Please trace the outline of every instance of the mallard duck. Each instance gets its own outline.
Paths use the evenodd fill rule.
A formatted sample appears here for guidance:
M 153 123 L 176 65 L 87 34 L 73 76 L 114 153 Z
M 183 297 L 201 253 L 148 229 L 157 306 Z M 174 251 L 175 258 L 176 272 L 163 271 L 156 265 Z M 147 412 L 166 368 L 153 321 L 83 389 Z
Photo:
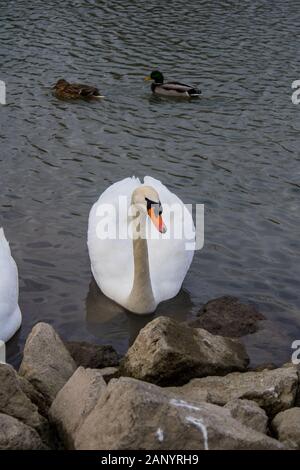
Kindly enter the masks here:
M 70 83 L 63 79 L 61 79 L 53 86 L 54 94 L 57 98 L 64 99 L 80 99 L 99 98 L 103 98 L 104 96 L 100 94 L 99 90 L 95 87 L 87 85 L 82 84 Z
M 162 95 L 166 96 L 177 97 L 189 97 L 187 98 L 198 97 L 201 93 L 201 91 L 191 86 L 174 81 L 170 82 L 164 83 L 164 75 L 159 71 L 157 70 L 152 72 L 150 76 L 145 77 L 145 81 L 152 80 L 153 82 L 151 85 L 151 89 L 153 93 Z

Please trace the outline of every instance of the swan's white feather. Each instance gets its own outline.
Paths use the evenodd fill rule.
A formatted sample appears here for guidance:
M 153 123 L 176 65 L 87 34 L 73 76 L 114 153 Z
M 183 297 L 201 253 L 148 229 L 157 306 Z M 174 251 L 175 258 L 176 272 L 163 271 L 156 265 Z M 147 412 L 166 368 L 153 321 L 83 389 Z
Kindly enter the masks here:
M 22 319 L 20 310 L 18 304 L 19 287 L 18 282 L 18 271 L 17 266 L 11 254 L 9 244 L 5 237 L 4 230 L 0 227 L 0 339 L 6 342 L 11 338 L 20 327 Z
M 128 238 L 123 240 L 118 239 L 114 240 L 109 239 L 99 240 L 96 228 L 100 219 L 97 215 L 97 209 L 102 205 L 108 203 L 113 205 L 116 209 L 116 217 L 109 220 L 118 228 L 118 217 L 121 224 L 127 224 L 127 211 L 123 212 L 119 214 L 118 208 L 119 196 L 127 196 L 127 210 L 131 202 L 132 191 L 142 184 L 139 179 L 132 177 L 115 183 L 106 189 L 92 208 L 89 216 L 88 239 L 88 245 L 93 275 L 97 283 L 104 294 L 118 303 L 124 305 L 131 291 L 133 285 L 134 267 L 132 239 Z M 193 258 L 193 251 L 187 251 L 185 247 L 186 239 L 168 239 L 168 233 L 173 233 L 173 227 L 168 226 L 166 235 L 162 235 L 159 239 L 148 239 L 148 247 L 150 274 L 153 293 L 157 305 L 164 300 L 174 297 L 180 289 L 185 276 Z M 185 216 L 175 222 L 187 225 L 189 232 L 194 231 L 194 226 L 192 217 L 179 198 L 159 181 L 147 175 L 144 179 L 144 184 L 151 186 L 158 192 L 162 205 L 180 204 L 183 208 Z M 151 226 L 150 218 L 146 223 Z M 172 218 L 169 223 L 174 224 Z

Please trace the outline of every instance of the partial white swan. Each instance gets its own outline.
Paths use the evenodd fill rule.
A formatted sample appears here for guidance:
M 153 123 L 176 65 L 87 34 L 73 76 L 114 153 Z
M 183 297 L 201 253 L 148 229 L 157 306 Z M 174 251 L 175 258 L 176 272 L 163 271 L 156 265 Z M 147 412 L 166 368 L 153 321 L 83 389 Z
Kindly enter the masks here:
M 22 320 L 21 313 L 18 304 L 19 287 L 18 284 L 18 270 L 15 262 L 11 255 L 10 248 L 4 234 L 4 230 L 0 227 L 0 340 L 7 342 L 15 333 L 19 329 Z
M 193 258 L 195 230 L 191 214 L 180 199 L 166 188 L 159 180 L 146 176 L 142 185 L 138 178 L 127 178 L 112 185 L 102 194 L 90 211 L 88 231 L 88 244 L 92 273 L 99 287 L 105 295 L 132 312 L 140 314 L 152 313 L 159 303 L 175 296 L 179 291 Z M 104 236 L 104 227 L 107 231 Z

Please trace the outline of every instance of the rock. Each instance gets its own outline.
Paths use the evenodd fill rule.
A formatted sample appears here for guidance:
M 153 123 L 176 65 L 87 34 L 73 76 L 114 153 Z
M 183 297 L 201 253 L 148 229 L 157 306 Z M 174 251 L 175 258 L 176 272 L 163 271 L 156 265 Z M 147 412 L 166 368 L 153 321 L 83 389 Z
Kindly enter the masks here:
M 277 366 L 273 363 L 262 363 L 264 364 L 260 364 L 257 366 L 249 369 L 256 372 L 261 372 L 265 370 L 272 370 L 277 368 Z
M 190 323 L 190 326 L 197 328 L 204 328 L 208 331 L 213 334 L 231 337 L 239 337 L 254 333 L 258 330 L 258 322 L 265 319 L 265 318 L 254 306 L 242 303 L 236 297 L 224 296 L 210 301 L 204 305 L 198 314 L 199 318 Z
M 79 367 L 62 389 L 58 393 L 51 406 L 49 414 L 50 418 L 57 428 L 60 436 L 66 448 L 70 449 L 74 448 L 74 442 L 77 430 L 94 407 L 97 401 L 106 388 L 106 384 L 103 378 L 101 371 L 94 369 L 86 369 Z
M 224 377 L 207 377 L 193 380 L 182 387 L 178 387 L 178 392 L 185 400 L 197 400 L 198 395 L 207 392 L 209 401 L 222 406 L 235 398 L 246 399 L 255 401 L 259 406 L 265 410 L 268 415 L 272 417 L 278 413 L 293 406 L 295 402 L 298 384 L 298 377 L 296 368 L 293 366 L 271 370 L 267 370 L 260 372 L 230 373 Z M 174 387 L 169 389 L 174 391 Z
M 64 385 L 74 372 L 76 368 L 76 364 L 62 342 L 58 335 L 50 325 L 45 323 L 38 323 L 32 330 L 26 341 L 23 357 L 19 372 L 24 377 L 44 396 L 45 404 L 50 406 L 58 392 Z
M 235 418 L 246 426 L 259 432 L 266 434 L 268 429 L 268 418 L 265 411 L 261 408 L 258 405 L 255 401 L 244 399 L 234 399 L 227 403 L 225 406 L 230 412 L 233 418 Z
M 120 369 L 120 375 L 130 376 L 141 380 L 150 382 L 160 385 L 180 385 L 195 377 L 201 377 L 209 375 L 223 375 L 229 372 L 245 370 L 249 361 L 247 354 L 243 345 L 237 340 L 215 336 L 202 329 L 194 329 L 166 317 L 158 317 L 146 325 L 141 331 L 121 362 Z
M 279 440 L 292 448 L 300 450 L 300 407 L 295 407 L 288 410 L 278 413 L 273 420 L 271 425 Z
M 298 387 L 295 402 L 294 406 L 296 407 L 300 407 L 300 364 L 295 364 L 291 362 L 290 362 L 286 364 L 282 367 L 293 367 L 297 370 L 298 378 Z
M 71 342 L 66 342 L 65 345 L 68 350 L 73 358 L 78 367 L 81 366 L 87 368 L 103 368 L 117 366 L 119 365 L 119 357 L 117 353 L 112 346 L 106 346 L 97 345 L 89 343 L 83 341 L 81 342 L 73 341 Z
M 16 371 L 10 366 L 6 364 L 0 364 L 0 413 L 4 413 L 18 419 L 27 425 L 35 429 L 42 434 L 48 431 L 48 424 L 44 417 L 39 414 L 37 406 L 31 402 L 27 395 L 24 392 L 20 384 Z
M 5 414 L 0 413 L 0 450 L 45 450 L 46 447 L 41 440 L 38 434 L 35 430 L 13 417 Z
M 175 397 L 164 389 L 154 385 L 129 378 L 112 379 L 106 389 L 101 395 L 96 405 L 85 420 L 77 432 L 75 442 L 75 448 L 82 450 L 162 450 L 241 449 L 283 449 L 282 443 L 246 427 L 231 416 L 229 410 L 208 403 L 186 402 Z
M 45 402 L 43 395 L 37 390 L 35 388 L 28 380 L 21 376 L 17 375 L 17 379 L 22 390 L 32 403 L 36 405 L 40 414 L 45 417 L 47 418 L 48 416 L 48 407 Z
M 101 374 L 106 383 L 107 383 L 113 378 L 118 378 L 119 376 L 119 372 L 118 368 L 114 367 L 105 367 L 107 368 L 99 369 L 99 371 Z

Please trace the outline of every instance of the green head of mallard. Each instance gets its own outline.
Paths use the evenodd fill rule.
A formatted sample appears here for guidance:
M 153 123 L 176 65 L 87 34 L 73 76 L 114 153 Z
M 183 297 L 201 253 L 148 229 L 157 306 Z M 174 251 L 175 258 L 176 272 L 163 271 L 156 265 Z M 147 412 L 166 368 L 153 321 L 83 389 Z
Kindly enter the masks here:
M 163 74 L 160 71 L 156 70 L 155 69 L 149 76 L 145 77 L 145 79 L 143 80 L 149 81 L 149 80 L 153 81 L 157 84 L 163 84 L 164 80 Z

